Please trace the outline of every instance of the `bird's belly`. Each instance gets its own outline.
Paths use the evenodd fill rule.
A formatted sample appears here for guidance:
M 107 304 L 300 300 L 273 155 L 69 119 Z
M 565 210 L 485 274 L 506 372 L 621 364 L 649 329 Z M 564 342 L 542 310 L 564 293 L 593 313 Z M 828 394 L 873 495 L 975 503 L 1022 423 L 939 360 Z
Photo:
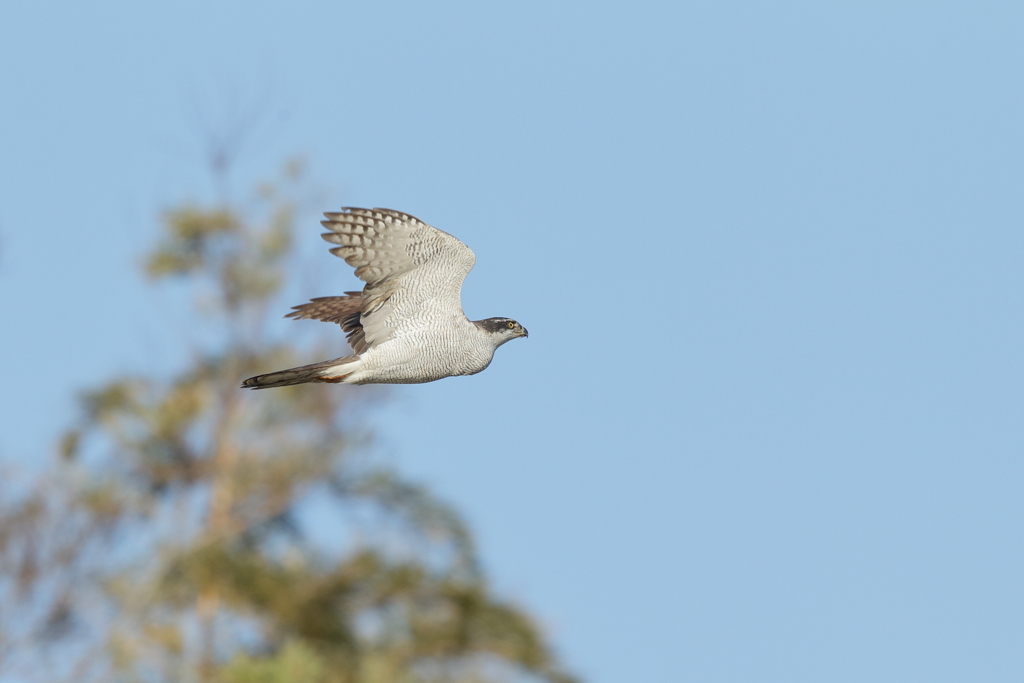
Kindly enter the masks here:
M 475 374 L 488 366 L 493 356 L 493 349 L 487 349 L 488 353 L 466 345 L 458 335 L 435 335 L 414 335 L 390 340 L 363 353 L 359 370 L 347 379 L 348 383 L 362 384 L 379 383 L 411 384 L 435 381 L 446 377 Z

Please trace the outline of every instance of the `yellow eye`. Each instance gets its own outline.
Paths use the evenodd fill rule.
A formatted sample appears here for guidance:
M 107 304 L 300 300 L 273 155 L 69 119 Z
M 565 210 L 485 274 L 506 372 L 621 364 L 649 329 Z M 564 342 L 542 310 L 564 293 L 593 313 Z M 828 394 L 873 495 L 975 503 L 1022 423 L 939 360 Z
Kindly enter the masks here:
M 515 324 L 513 321 L 509 321 L 508 323 L 508 327 L 509 329 L 513 329 L 515 328 Z

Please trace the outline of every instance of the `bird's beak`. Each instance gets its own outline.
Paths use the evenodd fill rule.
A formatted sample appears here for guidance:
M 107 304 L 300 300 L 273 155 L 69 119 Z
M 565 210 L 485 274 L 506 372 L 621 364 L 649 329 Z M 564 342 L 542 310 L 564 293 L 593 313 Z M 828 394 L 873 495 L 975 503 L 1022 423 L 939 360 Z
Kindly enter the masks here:
M 527 330 L 526 329 L 526 328 L 521 326 L 522 334 L 523 337 L 528 337 L 529 335 Z

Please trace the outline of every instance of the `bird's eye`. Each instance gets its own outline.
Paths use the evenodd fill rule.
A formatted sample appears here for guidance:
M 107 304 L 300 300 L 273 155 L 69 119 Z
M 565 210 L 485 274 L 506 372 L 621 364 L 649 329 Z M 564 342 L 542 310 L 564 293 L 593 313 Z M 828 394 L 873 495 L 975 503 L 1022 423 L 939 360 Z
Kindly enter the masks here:
M 509 329 L 513 329 L 515 328 L 515 324 L 513 321 L 509 321 L 508 324 L 507 323 Z

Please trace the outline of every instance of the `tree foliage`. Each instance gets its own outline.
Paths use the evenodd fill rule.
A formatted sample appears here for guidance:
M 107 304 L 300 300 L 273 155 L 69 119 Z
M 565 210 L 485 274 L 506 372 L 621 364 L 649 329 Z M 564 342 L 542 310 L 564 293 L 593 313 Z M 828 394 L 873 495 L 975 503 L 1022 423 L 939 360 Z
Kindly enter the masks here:
M 295 204 L 287 198 L 302 176 L 294 164 L 276 185 L 263 187 L 248 207 L 188 204 L 164 213 L 160 241 L 146 260 L 145 273 L 154 283 L 192 294 L 195 330 L 202 333 L 186 366 L 170 376 L 138 375 L 117 378 L 82 395 L 80 421 L 62 436 L 55 464 L 22 496 L 9 486 L 0 506 L 0 672 L 32 680 L 194 681 L 233 683 L 440 683 L 530 679 L 568 683 L 533 619 L 525 611 L 494 596 L 478 566 L 471 537 L 459 516 L 424 489 L 372 461 L 364 452 L 367 435 L 358 418 L 369 396 L 367 388 L 307 385 L 254 393 L 238 389 L 240 379 L 268 368 L 307 362 L 316 352 L 276 339 L 268 319 L 280 313 L 282 285 L 297 262 L 291 238 Z

